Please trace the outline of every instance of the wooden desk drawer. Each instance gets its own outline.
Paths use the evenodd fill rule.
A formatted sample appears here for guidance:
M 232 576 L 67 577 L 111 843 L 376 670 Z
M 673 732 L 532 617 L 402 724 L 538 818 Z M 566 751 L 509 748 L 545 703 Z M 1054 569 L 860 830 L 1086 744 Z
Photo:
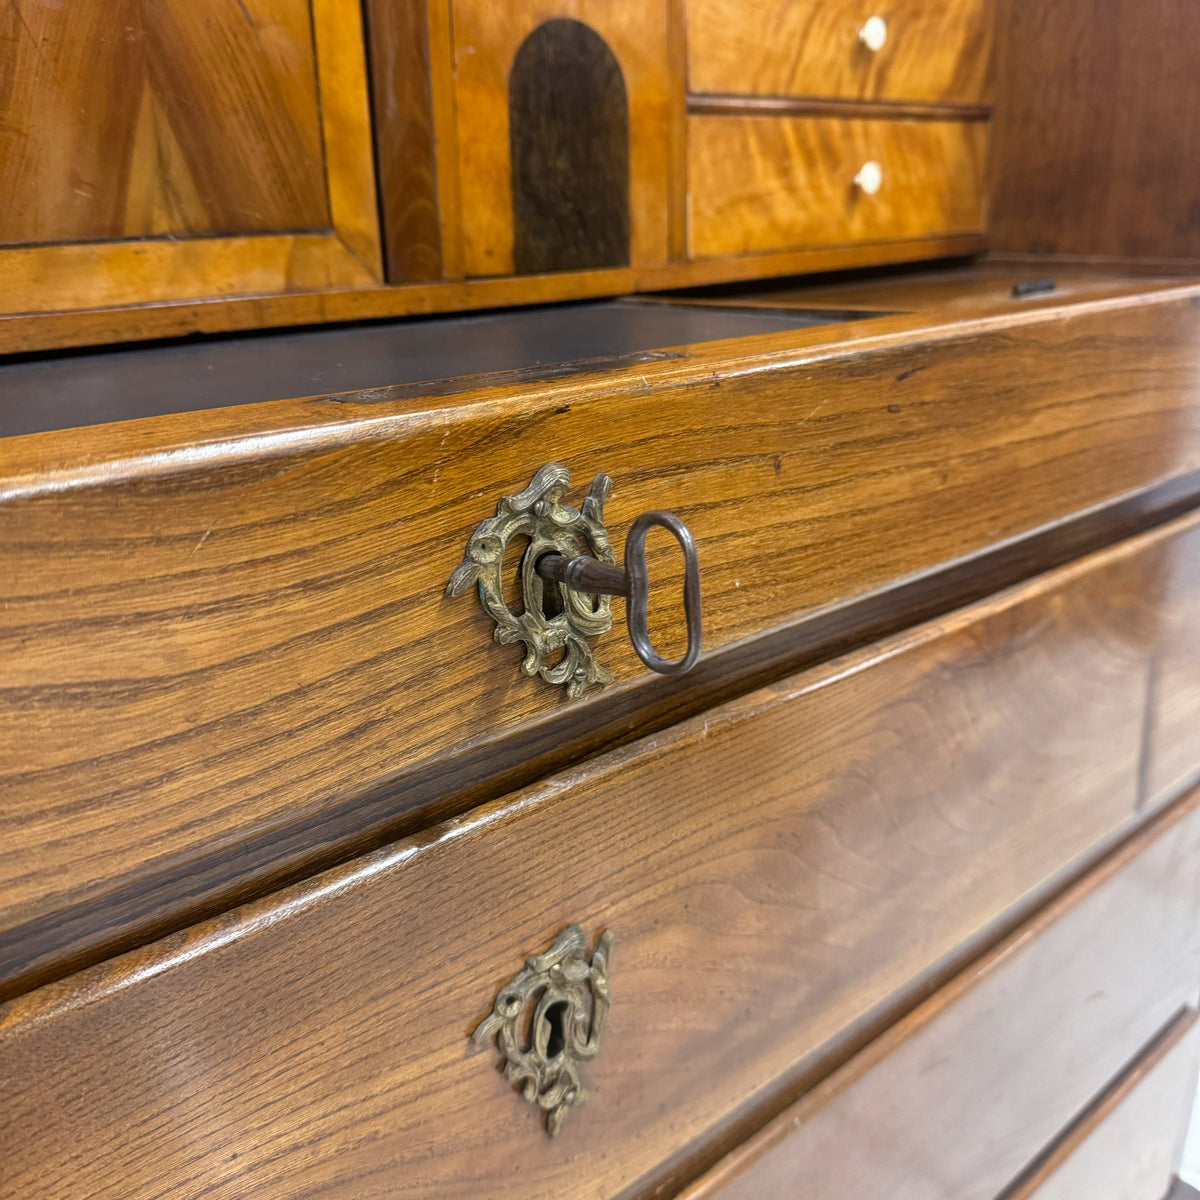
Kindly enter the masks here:
M 0 1142 L 8 1148 L 0 1196 L 44 1196 L 360 1196 L 365 1188 L 426 1200 L 609 1196 L 658 1178 L 666 1161 L 765 1097 L 793 1086 L 957 965 L 1017 911 L 1028 909 L 1081 856 L 1093 855 L 1136 817 L 1148 647 L 1154 636 L 1153 587 L 1179 531 L 1164 528 L 986 602 L 754 694 L 281 894 L 19 999 L 0 1011 Z M 573 921 L 592 938 L 612 932 L 611 1008 L 598 1058 L 583 1068 L 595 1098 L 569 1115 L 556 1142 L 485 1055 L 468 1055 L 468 1039 L 508 979 Z M 1173 886 L 1129 976 L 1148 1022 L 1162 1023 L 1153 996 L 1173 996 L 1200 964 L 1179 951 L 1179 897 Z
M 847 0 L 686 0 L 689 88 L 696 93 L 981 104 L 988 102 L 993 18 L 991 0 L 880 0 L 869 3 Z M 872 14 L 885 22 L 886 40 L 878 50 L 871 50 L 859 34 Z
M 1154 657 L 1151 680 L 1152 712 L 1148 729 L 1147 788 L 1152 798 L 1176 791 L 1200 776 L 1200 529 L 1190 535 L 1196 548 L 1174 557 L 1169 572 L 1162 582 L 1163 617 Z
M 288 880 L 429 822 L 448 796 L 461 809 L 486 786 L 493 797 L 560 768 L 579 754 L 704 706 L 748 671 L 804 662 L 910 622 L 966 583 L 975 597 L 995 590 L 999 558 L 1012 581 L 1087 529 L 1094 545 L 1180 494 L 1200 467 L 1200 411 L 1194 386 L 1200 330 L 1194 287 L 1038 310 L 974 312 L 967 326 L 934 313 L 684 348 L 672 356 L 566 379 L 484 380 L 323 397 L 118 424 L 88 430 L 5 440 L 0 474 L 0 876 L 0 988 L 157 936 Z M 473 597 L 445 598 L 445 586 L 477 524 L 551 459 L 571 467 L 576 504 L 598 471 L 615 479 L 606 514 L 618 545 L 635 514 L 658 507 L 679 512 L 697 535 L 709 656 L 683 681 L 649 676 L 618 627 L 596 643 L 617 684 L 576 702 L 518 673 L 519 651 L 492 643 L 493 627 Z M 667 593 L 674 561 L 666 554 L 650 564 Z M 1062 521 L 1120 498 L 1119 511 Z M 954 585 L 929 573 L 955 560 Z M 669 613 L 663 645 L 680 632 Z
M 983 227 L 983 181 L 988 127 L 982 122 L 970 122 L 822 117 L 701 115 L 688 117 L 688 244 L 691 257 L 700 258 L 977 230 Z M 880 190 L 869 195 L 854 181 L 866 164 L 874 162 L 882 172 Z
M 1180 1014 L 1151 1048 L 1144 1052 L 1039 1161 L 1005 1200 L 1157 1200 L 1168 1192 L 1196 1092 L 1197 1065 L 1200 1060 L 1200 1015 L 1193 1007 Z
M 686 1200 L 749 1200 L 799 1194 L 819 1200 L 985 1200 L 1059 1196 L 1073 1200 L 1159 1200 L 1169 1187 L 1173 1148 L 1187 1113 L 1187 1090 L 1193 1079 L 1193 1036 L 1145 1082 L 1155 1097 L 1164 1086 L 1177 1105 L 1173 1114 L 1159 1113 L 1159 1132 L 1114 1147 L 1121 1170 L 1106 1173 L 1110 1191 L 1080 1187 L 1061 1191 L 1050 1169 L 1020 1183 L 1015 1196 L 1009 1190 L 1030 1162 L 1063 1133 L 1184 1004 L 1194 1004 L 1200 952 L 1200 797 L 1199 791 L 1179 805 L 1160 829 L 1146 832 L 786 1111 L 685 1193 Z M 1063 1185 L 1082 1182 L 1105 1148 L 1098 1129 L 1096 1143 L 1077 1147 L 1076 1161 L 1054 1157 Z M 1141 1177 L 1146 1186 L 1142 1192 L 1116 1190 L 1120 1183 Z M 1137 1118 L 1139 1099 L 1134 1091 L 1126 1116 Z M 1160 1170 L 1156 1182 L 1140 1169 Z

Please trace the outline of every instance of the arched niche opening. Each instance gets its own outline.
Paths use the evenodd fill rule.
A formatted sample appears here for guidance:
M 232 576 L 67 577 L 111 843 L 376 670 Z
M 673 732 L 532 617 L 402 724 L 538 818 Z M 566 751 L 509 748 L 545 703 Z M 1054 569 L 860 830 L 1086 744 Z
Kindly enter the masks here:
M 542 23 L 520 44 L 509 77 L 509 112 L 515 271 L 521 274 L 627 266 L 630 260 L 629 147 L 628 97 L 621 66 L 603 38 L 585 23 L 561 17 Z

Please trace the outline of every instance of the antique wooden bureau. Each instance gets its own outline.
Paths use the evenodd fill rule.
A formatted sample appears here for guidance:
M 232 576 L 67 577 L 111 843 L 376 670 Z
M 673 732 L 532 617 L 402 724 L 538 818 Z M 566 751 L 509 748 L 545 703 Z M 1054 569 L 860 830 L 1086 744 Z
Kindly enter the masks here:
M 663 0 L 452 0 L 25 0 L 0 14 L 0 1095 L 0 1198 L 307 1197 L 917 1200 L 1161 1200 L 1190 1194 L 1176 1174 L 1200 1057 L 1200 184 L 1186 151 L 1200 82 L 1185 57 L 1200 17 L 1178 0 L 1096 21 L 1084 0 L 1025 7 L 974 0 Z M 1030 88 L 1062 88 L 1052 121 Z

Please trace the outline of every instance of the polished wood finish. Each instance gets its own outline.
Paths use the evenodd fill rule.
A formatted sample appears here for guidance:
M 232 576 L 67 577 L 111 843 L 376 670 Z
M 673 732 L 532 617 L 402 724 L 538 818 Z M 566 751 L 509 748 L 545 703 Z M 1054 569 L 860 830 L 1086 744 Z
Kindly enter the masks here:
M 1171 794 L 1200 776 L 1200 560 L 1200 529 L 1194 535 L 1197 549 L 1179 554 L 1161 585 L 1164 618 L 1152 667 L 1152 707 L 1149 720 L 1145 791 L 1148 799 Z
M 0 245 L 319 229 L 328 225 L 310 10 L 307 0 L 198 0 L 146 5 L 119 0 L 24 0 L 0 13 L 5 78 L 4 119 L 0 123 Z
M 988 102 L 994 19 L 991 0 L 885 0 L 869 4 L 840 0 L 687 0 L 687 36 L 690 89 L 694 92 L 976 104 Z M 859 30 L 869 15 L 879 15 L 887 21 L 887 43 L 874 54 L 859 41 Z
M 370 286 L 381 279 L 378 221 L 360 15 L 351 0 L 206 0 L 143 6 L 106 2 L 66 8 L 46 3 L 10 7 L 18 94 L 8 100 L 7 147 L 0 144 L 1 177 L 16 192 L 0 211 L 0 298 L 0 313 L 33 313 L 272 292 Z M 36 28 L 20 23 L 27 12 L 39 20 Z
M 416 1197 L 612 1195 L 661 1175 L 678 1147 L 794 1090 L 953 969 L 1135 819 L 1146 654 L 1156 615 L 1142 603 L 1174 534 L 1165 530 L 1081 562 L 995 599 L 749 696 L 268 900 L 11 1003 L 0 1015 L 1 1122 L 11 1151 L 0 1196 L 76 1192 L 84 1169 L 91 1195 L 177 1194 L 356 1195 L 366 1185 Z M 1191 818 L 1115 877 L 1123 883 L 1066 938 L 1089 995 L 1110 972 L 1117 978 L 1072 1036 L 1107 1045 L 1047 1092 L 1061 1111 L 1104 1081 L 1194 988 L 1200 944 L 1194 864 L 1200 818 Z M 554 1141 L 486 1059 L 467 1054 L 467 1037 L 519 964 L 569 922 L 614 932 L 611 1009 L 601 1055 L 587 1070 L 595 1096 Z M 1077 991 L 1060 984 L 1053 994 L 1069 1013 Z M 77 1153 L 62 1160 L 66 1121 Z M 1135 906 L 1148 878 L 1155 896 Z
M 802 1193 L 816 1200 L 985 1200 L 1003 1194 L 1027 1163 L 1058 1135 L 1194 995 L 1200 953 L 1200 876 L 1193 867 L 1200 850 L 1199 791 L 1178 805 L 1157 828 L 1145 832 L 794 1104 L 684 1193 L 686 1200 L 747 1200 Z M 1098 1195 L 1077 1190 L 1071 1200 Z M 1178 1110 L 1169 1120 L 1178 1130 Z
M 431 58 L 428 0 L 368 0 L 365 6 L 367 45 L 370 58 L 372 112 L 388 283 L 437 280 L 443 276 L 442 238 L 439 217 L 438 169 Z
M 1190 271 L 1200 266 L 1200 169 L 1193 149 L 1200 134 L 1200 78 L 1192 48 L 1200 41 L 1200 8 L 1188 0 L 1064 0 L 1042 5 L 1006 0 L 1000 21 L 995 129 L 991 177 L 990 235 L 997 250 L 1127 260 L 1144 258 L 1166 266 L 1173 260 Z
M 1195 1008 L 1185 1009 L 1148 1051 L 1139 1057 L 1016 1187 L 1005 1194 L 1004 1200 L 1138 1200 L 1163 1196 L 1170 1185 L 1187 1117 L 1195 1092 L 1200 1054 L 1200 1026 Z
M 488 0 L 456 0 L 452 7 L 465 264 L 467 275 L 501 275 L 513 272 L 513 184 L 510 167 L 509 70 L 522 44 L 545 21 L 568 18 L 585 24 L 604 40 L 619 64 L 628 97 L 631 264 L 644 267 L 667 261 L 667 163 L 663 141 L 668 124 L 666 4 L 614 5 L 607 0 L 521 0 L 498 6 Z
M 131 302 L 95 310 L 0 316 L 0 353 L 22 352 L 199 333 L 226 332 L 553 302 L 800 273 L 965 256 L 981 252 L 987 244 L 979 233 L 832 247 L 660 266 L 397 286 L 338 286 L 331 289 L 189 301 L 158 306 Z M 453 235 L 445 204 L 447 172 L 439 165 L 439 194 L 443 195 L 442 226 L 447 275 L 454 279 L 462 274 L 461 239 Z M 285 285 L 290 276 L 280 270 L 270 278 Z M 439 164 L 443 163 L 442 139 L 439 135 Z
M 722 307 L 751 307 L 769 309 L 834 310 L 848 312 L 939 312 L 965 319 L 1002 310 L 1017 314 L 1073 302 L 1131 297 L 1158 288 L 1176 286 L 1170 276 L 1154 277 L 1077 264 L 1054 263 L 1053 267 L 1028 261 L 998 261 L 990 259 L 968 265 L 931 269 L 923 265 L 898 268 L 886 273 L 854 274 L 829 282 L 817 280 L 781 281 L 744 287 L 725 287 L 636 298 L 639 303 L 695 304 Z M 1049 275 L 1055 288 L 1016 296 L 1013 291 L 1020 283 Z
M 810 117 L 694 116 L 688 120 L 689 200 L 689 254 L 700 259 L 817 245 L 976 231 L 983 227 L 983 187 L 987 126 L 972 122 L 865 120 Z M 855 186 L 856 173 L 870 159 L 882 166 L 883 187 L 876 195 L 866 195 Z
M 701 552 L 709 651 L 871 593 L 891 582 L 998 545 L 1086 508 L 1196 471 L 1198 423 L 1189 386 L 1199 311 L 1188 291 L 972 320 L 965 337 L 957 323 L 908 317 L 693 348 L 689 355 L 566 380 L 465 381 L 457 397 L 406 389 L 163 418 L 89 430 L 85 447 L 69 432 L 8 441 L 2 521 L 8 678 L 4 699 L 5 978 L 13 978 L 180 919 L 251 880 L 256 888 L 320 854 L 351 852 L 369 819 L 389 829 L 539 753 L 574 754 L 637 730 L 642 700 L 655 694 L 669 715 L 674 692 L 646 674 L 618 631 L 599 643 L 603 659 L 629 691 L 565 707 L 556 693 L 518 675 L 515 652 L 492 646 L 490 623 L 471 600 L 445 601 L 442 591 L 472 529 L 551 456 L 570 465 L 580 489 L 601 469 L 617 480 L 609 511 L 615 537 L 644 509 L 674 508 L 693 526 Z M 650 572 L 671 587 L 673 559 L 659 553 Z M 1154 345 L 1154 365 L 1129 372 L 1128 357 Z M 979 380 L 1015 381 L 1001 404 Z M 682 632 L 672 620 L 662 627 L 664 652 Z M 462 742 L 487 738 L 473 759 Z M 880 460 L 882 443 L 905 451 Z

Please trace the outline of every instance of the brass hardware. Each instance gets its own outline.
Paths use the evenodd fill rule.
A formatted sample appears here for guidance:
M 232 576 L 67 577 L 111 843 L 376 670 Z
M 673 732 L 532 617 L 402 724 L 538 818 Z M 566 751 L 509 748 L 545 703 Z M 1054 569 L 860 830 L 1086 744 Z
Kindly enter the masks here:
M 656 511 L 644 513 L 631 524 L 625 543 L 625 569 L 617 567 L 603 518 L 603 506 L 613 486 L 608 475 L 598 474 L 579 510 L 561 502 L 571 480 L 567 468 L 553 463 L 542 468 L 523 492 L 500 500 L 495 516 L 482 522 L 471 537 L 462 563 L 451 576 L 446 594 L 457 597 L 476 583 L 483 608 L 496 623 L 494 638 L 499 644 L 524 643 L 527 651 L 520 670 L 554 684 L 566 684 L 570 698 L 576 698 L 594 684 L 611 683 L 612 675 L 597 662 L 587 639 L 608 631 L 612 625 L 611 595 L 627 597 L 626 622 L 631 641 L 644 664 L 659 673 L 674 674 L 692 669 L 700 654 L 702 633 L 698 562 L 693 535 L 675 514 Z M 647 627 L 648 581 L 644 541 L 652 526 L 664 527 L 676 537 L 685 555 L 684 603 L 688 635 L 688 649 L 680 660 L 665 660 L 653 649 Z M 519 568 L 524 610 L 515 615 L 504 601 L 502 576 L 506 547 L 516 535 L 531 539 Z M 546 613 L 547 583 L 555 587 L 562 611 Z
M 501 990 L 490 1013 L 475 1030 L 470 1041 L 477 1052 L 494 1040 L 503 1060 L 505 1077 L 525 1098 L 546 1112 L 546 1132 L 556 1138 L 570 1109 L 588 1099 L 580 1078 L 580 1065 L 598 1056 L 600 1035 L 610 1004 L 607 972 L 613 941 L 611 932 L 602 933 L 589 965 L 584 955 L 586 940 L 578 924 L 562 930 L 547 953 L 531 957 L 516 978 Z

